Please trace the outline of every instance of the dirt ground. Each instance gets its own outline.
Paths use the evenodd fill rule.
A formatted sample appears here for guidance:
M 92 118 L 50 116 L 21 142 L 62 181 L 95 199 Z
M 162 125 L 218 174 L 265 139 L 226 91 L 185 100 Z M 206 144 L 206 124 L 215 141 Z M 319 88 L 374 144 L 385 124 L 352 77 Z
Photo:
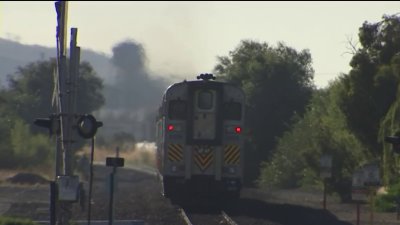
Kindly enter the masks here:
M 115 204 L 118 208 L 115 213 L 117 219 L 130 219 L 135 218 L 144 220 L 151 225 L 173 224 L 177 225 L 181 224 L 176 215 L 175 208 L 159 196 L 157 182 L 155 177 L 150 178 L 143 175 L 132 177 L 122 175 L 117 178 L 121 181 L 117 189 L 121 190 L 115 195 Z M 28 218 L 37 221 L 44 220 L 48 220 L 49 190 L 49 185 L 43 184 L 12 184 L 5 181 L 5 175 L 0 178 L 0 215 Z M 296 206 L 301 206 L 309 208 L 319 209 L 323 208 L 322 200 L 323 196 L 321 191 L 287 190 L 278 190 L 262 191 L 255 189 L 244 189 L 241 197 L 249 199 L 251 198 L 261 200 L 273 204 Z M 110 170 L 104 170 L 98 173 L 95 178 L 94 193 L 94 203 L 92 207 L 92 219 L 107 219 L 107 200 L 106 196 L 107 185 L 105 177 L 109 174 Z M 357 213 L 357 206 L 354 204 L 348 204 L 340 203 L 338 198 L 331 196 L 327 196 L 326 209 L 331 214 L 341 221 L 356 225 Z M 362 204 L 360 207 L 360 224 L 391 225 L 400 225 L 400 220 L 397 220 L 397 213 L 372 213 L 368 204 Z M 77 204 L 74 207 L 74 218 L 79 219 L 87 219 L 87 211 L 82 211 Z M 129 190 L 129 194 L 121 192 L 123 190 Z M 132 186 L 132 181 L 137 182 Z
M 247 189 L 243 196 L 252 195 L 259 196 L 264 200 L 272 203 L 289 204 L 309 207 L 317 209 L 323 209 L 323 192 L 318 190 L 298 190 L 300 189 L 292 190 L 272 190 L 269 192 L 262 191 L 254 189 Z M 384 213 L 372 212 L 369 203 L 359 204 L 359 224 L 362 225 L 400 225 L 400 220 L 397 220 L 397 213 Z M 345 203 L 341 203 L 338 197 L 328 195 L 326 198 L 326 210 L 335 215 L 340 220 L 356 225 L 357 223 L 357 204 Z

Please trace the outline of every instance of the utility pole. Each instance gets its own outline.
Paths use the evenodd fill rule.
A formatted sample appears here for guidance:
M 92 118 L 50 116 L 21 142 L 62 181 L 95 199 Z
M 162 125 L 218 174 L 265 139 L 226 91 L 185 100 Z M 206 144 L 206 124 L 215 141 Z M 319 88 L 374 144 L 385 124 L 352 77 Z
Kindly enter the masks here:
M 72 149 L 74 143 L 73 126 L 75 118 L 75 113 L 76 83 L 78 74 L 80 49 L 76 45 L 77 31 L 76 27 L 71 29 L 70 59 L 69 66 L 67 60 L 67 29 L 68 1 L 57 1 L 55 5 L 57 13 L 57 54 L 58 88 L 57 114 L 59 118 L 60 132 L 56 135 L 59 142 L 57 146 L 56 181 L 57 194 L 56 199 L 56 220 L 57 225 L 68 225 L 72 216 L 72 203 L 78 200 L 79 184 L 79 178 L 73 174 Z
M 70 56 L 68 64 L 67 59 L 67 47 L 66 43 L 67 37 L 67 25 L 68 5 L 68 1 L 56 1 L 55 6 L 57 14 L 57 27 L 56 31 L 57 47 L 57 67 L 54 75 L 55 86 L 57 97 L 53 96 L 53 103 L 56 102 L 56 113 L 54 113 L 47 118 L 37 118 L 34 123 L 39 126 L 48 128 L 50 135 L 56 135 L 55 181 L 50 183 L 50 225 L 69 225 L 72 217 L 72 204 L 81 200 L 79 195 L 81 191 L 82 186 L 79 181 L 79 177 L 73 174 L 74 170 L 73 165 L 73 145 L 75 142 L 76 131 L 81 137 L 86 139 L 93 138 L 98 128 L 102 126 L 102 122 L 97 121 L 91 114 L 76 115 L 76 108 L 77 90 L 80 59 L 80 47 L 77 46 L 77 28 L 71 28 Z

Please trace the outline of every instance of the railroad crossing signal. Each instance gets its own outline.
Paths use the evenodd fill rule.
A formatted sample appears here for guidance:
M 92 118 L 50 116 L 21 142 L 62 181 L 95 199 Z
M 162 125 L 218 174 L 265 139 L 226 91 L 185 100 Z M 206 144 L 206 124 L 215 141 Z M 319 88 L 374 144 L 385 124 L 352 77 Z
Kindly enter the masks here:
M 77 126 L 78 134 L 82 137 L 86 139 L 88 139 L 93 138 L 96 133 L 98 128 L 102 126 L 103 124 L 102 122 L 96 121 L 95 117 L 89 114 L 85 114 L 85 115 L 80 116 L 77 122 Z
M 88 139 L 93 138 L 96 133 L 98 128 L 103 126 L 103 123 L 99 121 L 96 121 L 95 117 L 89 114 L 79 115 L 76 125 L 77 131 L 79 135 L 83 138 Z M 46 118 L 39 118 L 35 119 L 34 124 L 41 127 L 48 128 L 50 136 L 56 134 L 60 134 L 60 120 L 58 116 L 54 114 L 53 114 Z
M 35 119 L 34 124 L 38 126 L 48 128 L 49 130 L 49 135 L 51 136 L 55 134 L 60 134 L 60 121 L 59 117 L 54 114 L 53 114 L 46 118 L 39 118 Z

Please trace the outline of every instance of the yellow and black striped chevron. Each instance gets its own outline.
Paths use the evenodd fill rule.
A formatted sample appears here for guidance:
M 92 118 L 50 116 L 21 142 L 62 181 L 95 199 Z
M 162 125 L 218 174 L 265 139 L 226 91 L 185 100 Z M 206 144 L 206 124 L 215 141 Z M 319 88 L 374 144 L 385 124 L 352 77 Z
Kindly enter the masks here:
M 213 162 L 214 156 L 213 149 L 210 147 L 199 146 L 195 146 L 194 149 L 194 160 L 197 166 L 203 171 L 207 169 L 211 164 Z
M 176 162 L 182 161 L 183 159 L 183 145 L 179 144 L 168 144 L 168 157 L 169 161 Z
M 225 145 L 224 148 L 224 161 L 226 165 L 234 165 L 239 163 L 240 161 L 240 147 L 237 145 Z

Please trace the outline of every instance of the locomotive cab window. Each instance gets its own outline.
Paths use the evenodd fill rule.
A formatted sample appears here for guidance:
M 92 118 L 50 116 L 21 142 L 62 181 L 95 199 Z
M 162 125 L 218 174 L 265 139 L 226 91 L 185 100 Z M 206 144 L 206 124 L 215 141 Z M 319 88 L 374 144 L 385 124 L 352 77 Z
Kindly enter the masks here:
M 224 111 L 223 116 L 224 114 L 224 119 L 229 120 L 241 120 L 242 114 L 242 106 L 240 103 L 236 102 L 228 102 L 224 103 Z
M 204 90 L 199 92 L 198 91 L 197 100 L 197 107 L 201 110 L 209 110 L 213 109 L 214 105 L 214 96 L 212 91 Z
M 187 111 L 187 106 L 186 101 L 180 100 L 173 100 L 169 102 L 169 104 L 168 115 L 169 119 L 182 120 L 186 119 Z

